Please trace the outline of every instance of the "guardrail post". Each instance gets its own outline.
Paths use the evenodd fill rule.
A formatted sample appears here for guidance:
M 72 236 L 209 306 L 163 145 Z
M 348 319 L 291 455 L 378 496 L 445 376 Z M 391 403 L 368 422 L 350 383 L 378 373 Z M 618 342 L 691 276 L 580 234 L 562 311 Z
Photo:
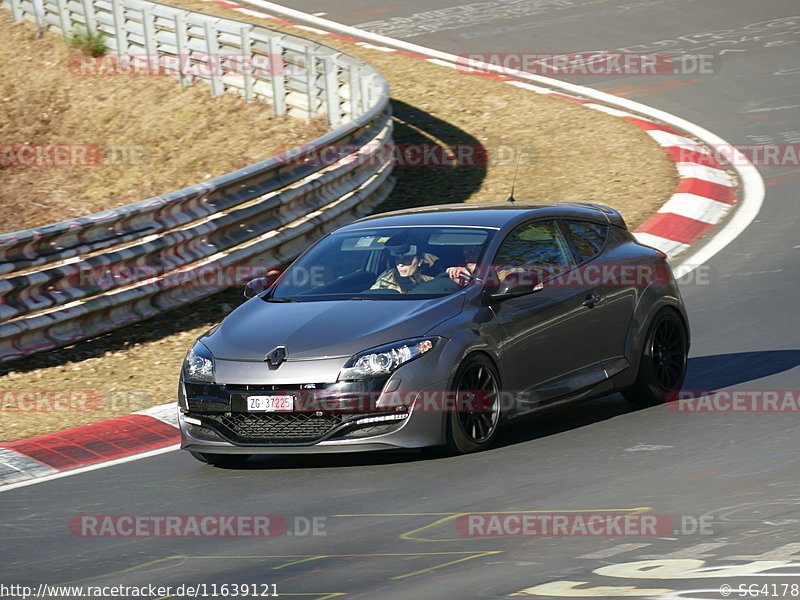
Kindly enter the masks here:
M 94 9 L 93 0 L 82 0 L 82 5 L 86 29 L 93 35 L 97 34 L 96 18 Z
M 252 51 L 251 42 L 251 37 L 252 27 L 243 27 L 240 34 L 241 54 L 242 56 L 240 66 L 243 78 L 243 86 L 245 101 L 248 102 L 252 101 L 254 96 L 253 89 L 253 72 L 255 68 Z M 268 69 L 270 69 L 271 62 L 268 56 Z
M 43 4 L 43 0 L 33 0 L 33 11 L 37 27 L 39 30 L 38 38 L 42 36 L 42 29 L 48 26 L 45 19 L 45 9 Z
M 124 11 L 122 4 L 122 0 L 112 0 L 112 5 L 113 23 L 115 32 L 116 44 L 116 50 L 118 54 L 123 54 L 127 53 L 128 45 Z
M 65 0 L 57 0 L 56 4 L 57 6 L 59 21 L 60 26 L 62 35 L 65 36 L 70 32 L 71 26 L 70 28 L 71 23 L 70 20 L 68 7 Z
M 306 74 L 307 94 L 308 104 L 307 119 L 311 118 L 317 113 L 318 97 L 316 70 L 316 61 L 314 53 L 311 47 L 306 47 L 305 52 Z
M 154 22 L 154 17 L 151 11 L 142 8 L 141 12 L 144 35 L 145 52 L 148 56 L 147 57 L 148 65 L 158 65 L 157 53 L 158 55 L 156 36 Z M 155 59 L 155 62 L 150 62 Z
M 283 116 L 287 113 L 286 102 L 285 73 L 285 65 L 283 57 L 283 48 L 279 37 L 269 36 L 269 58 L 272 69 L 279 71 L 272 73 L 271 81 L 272 89 L 273 117 L 277 117 Z
M 10 8 L 12 16 L 13 21 L 18 22 L 22 20 L 22 13 L 20 4 L 20 0 L 9 0 L 10 4 Z
M 350 111 L 346 118 L 351 119 L 355 117 L 353 116 L 363 113 L 361 97 L 361 89 L 359 83 L 359 74 L 360 68 L 356 65 L 350 65 L 348 69 L 348 82 L 350 98 Z
M 332 127 L 338 126 L 341 121 L 340 98 L 339 88 L 338 67 L 334 57 L 330 56 L 323 57 L 324 75 L 323 80 L 328 121 L 328 125 Z
M 219 46 L 217 36 L 217 31 L 212 22 L 205 22 L 204 27 L 206 41 L 207 55 L 207 65 L 209 74 L 211 89 L 211 95 L 216 96 L 224 93 L 224 86 L 222 82 L 220 71 L 222 67 L 219 55 Z
M 176 13 L 174 17 L 174 26 L 177 55 L 180 75 L 179 79 L 182 86 L 188 85 L 192 80 L 191 74 L 186 75 L 186 67 L 190 62 L 190 57 L 188 51 L 188 37 L 186 23 L 186 19 L 187 13 Z
M 359 83 L 361 90 L 361 99 L 362 105 L 369 105 L 371 101 L 371 89 L 370 82 L 368 77 L 362 75 L 359 79 Z
M 372 79 L 371 84 L 368 88 L 368 103 L 371 104 L 376 101 L 377 90 L 375 88 L 374 83 L 374 78 L 370 77 L 371 81 Z

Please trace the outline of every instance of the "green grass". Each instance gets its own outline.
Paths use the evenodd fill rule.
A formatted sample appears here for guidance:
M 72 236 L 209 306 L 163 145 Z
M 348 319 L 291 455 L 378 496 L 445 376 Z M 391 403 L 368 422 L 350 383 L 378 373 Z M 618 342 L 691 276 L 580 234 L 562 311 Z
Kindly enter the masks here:
M 85 28 L 81 27 L 76 27 L 65 36 L 67 43 L 81 50 L 84 54 L 92 56 L 102 56 L 108 52 L 109 48 L 105 41 L 102 33 L 89 31 Z

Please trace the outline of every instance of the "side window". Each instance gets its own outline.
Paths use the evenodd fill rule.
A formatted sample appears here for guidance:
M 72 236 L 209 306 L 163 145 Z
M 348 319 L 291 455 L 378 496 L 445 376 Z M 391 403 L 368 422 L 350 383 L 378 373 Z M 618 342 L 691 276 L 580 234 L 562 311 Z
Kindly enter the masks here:
M 517 267 L 527 269 L 547 270 L 551 272 L 557 271 L 563 266 L 570 264 L 571 256 L 567 245 L 554 221 L 538 221 L 521 225 L 511 232 L 499 249 L 495 259 L 495 265 L 497 269 L 507 269 Z
M 607 235 L 607 226 L 589 222 L 577 221 L 564 221 L 566 233 L 575 252 L 577 262 L 582 263 L 592 259 L 602 251 Z

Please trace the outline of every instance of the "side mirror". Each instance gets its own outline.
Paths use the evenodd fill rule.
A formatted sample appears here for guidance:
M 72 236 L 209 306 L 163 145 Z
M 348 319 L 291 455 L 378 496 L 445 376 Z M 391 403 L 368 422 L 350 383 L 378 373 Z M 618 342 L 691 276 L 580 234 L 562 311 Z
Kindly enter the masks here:
M 280 272 L 276 270 L 272 270 L 268 272 L 266 276 L 253 279 L 247 282 L 243 291 L 245 298 L 250 299 L 262 293 L 272 285 L 280 274 Z
M 540 273 L 532 271 L 514 271 L 502 277 L 499 285 L 490 295 L 491 300 L 496 301 L 531 294 L 544 288 Z

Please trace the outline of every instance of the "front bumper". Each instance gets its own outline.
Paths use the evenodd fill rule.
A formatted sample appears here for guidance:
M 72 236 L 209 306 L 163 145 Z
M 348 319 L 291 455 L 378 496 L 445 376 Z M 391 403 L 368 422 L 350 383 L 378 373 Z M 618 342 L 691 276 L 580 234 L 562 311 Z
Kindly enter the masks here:
M 432 446 L 444 443 L 444 421 L 442 413 L 415 410 L 416 398 L 427 390 L 403 394 L 400 390 L 384 392 L 399 384 L 400 379 L 393 377 L 388 380 L 373 380 L 369 382 L 318 384 L 310 390 L 308 384 L 290 385 L 245 385 L 180 383 L 179 419 L 183 448 L 194 452 L 226 454 L 282 454 L 367 451 Z M 247 395 L 292 395 L 295 399 L 295 410 L 291 412 L 252 413 L 246 410 Z M 442 388 L 440 384 L 426 388 Z

